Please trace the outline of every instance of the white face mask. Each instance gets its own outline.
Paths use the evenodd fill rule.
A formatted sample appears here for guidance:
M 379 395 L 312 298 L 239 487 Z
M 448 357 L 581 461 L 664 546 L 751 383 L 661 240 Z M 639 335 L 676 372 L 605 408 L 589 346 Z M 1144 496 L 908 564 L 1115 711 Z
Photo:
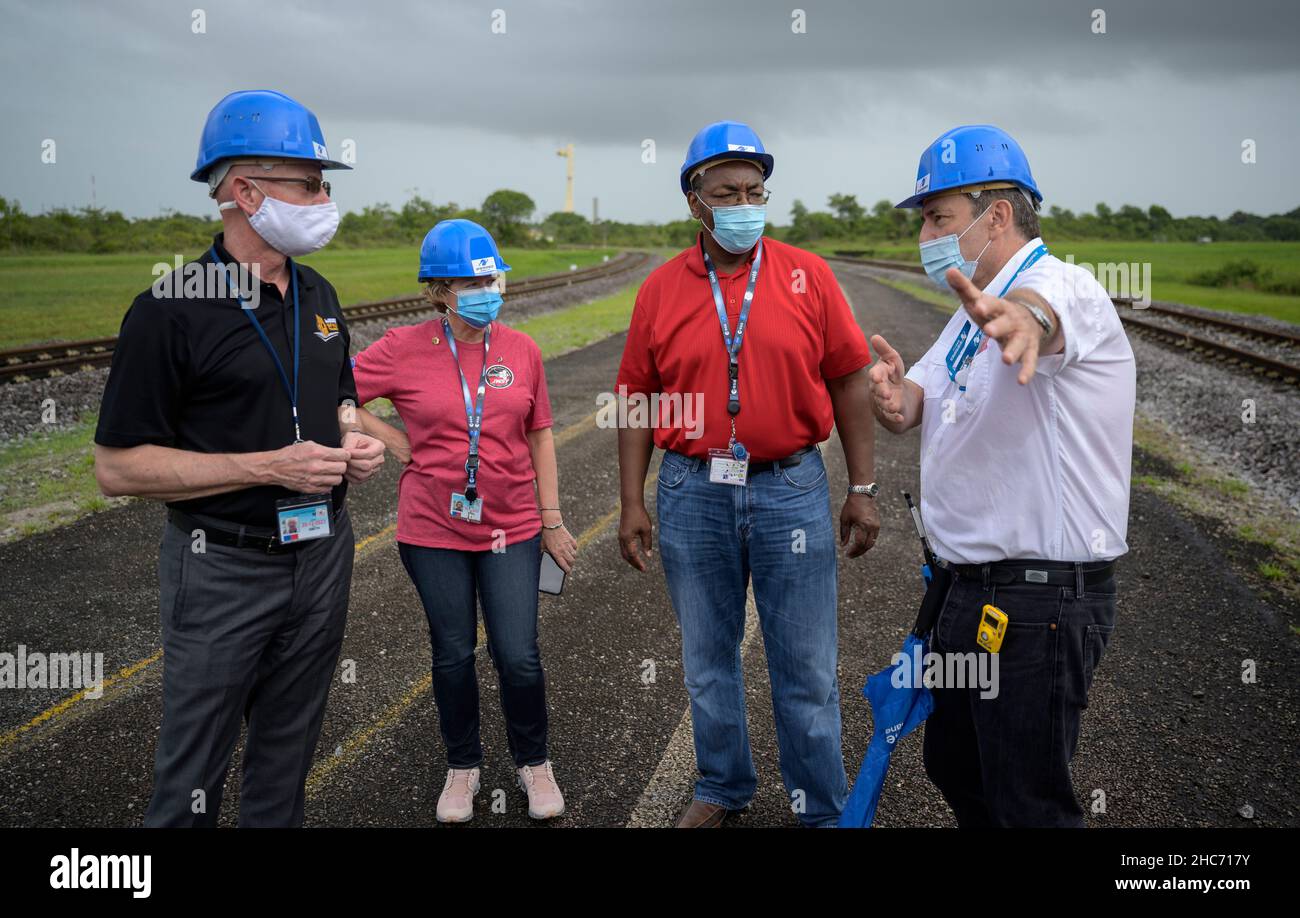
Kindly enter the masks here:
M 334 202 L 312 205 L 297 205 L 271 197 L 263 192 L 264 198 L 257 211 L 248 217 L 251 227 L 275 250 L 289 257 L 298 257 L 317 251 L 328 243 L 336 233 L 340 219 L 337 206 Z M 238 207 L 237 202 L 230 201 L 219 205 L 220 210 Z

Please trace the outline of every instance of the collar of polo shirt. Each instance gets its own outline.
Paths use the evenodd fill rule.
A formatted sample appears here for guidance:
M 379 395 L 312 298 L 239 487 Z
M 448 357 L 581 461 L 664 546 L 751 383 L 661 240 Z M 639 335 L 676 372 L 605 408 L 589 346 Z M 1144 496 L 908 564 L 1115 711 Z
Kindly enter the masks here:
M 213 244 L 220 260 L 228 265 L 236 264 L 235 260 L 224 246 L 224 231 L 214 236 Z M 298 270 L 298 281 L 300 289 L 315 288 L 317 275 L 311 270 Z M 286 265 L 295 261 L 286 257 Z M 299 264 L 300 269 L 308 267 Z M 209 253 L 205 253 L 204 257 L 208 257 Z M 266 284 L 263 280 L 261 283 Z

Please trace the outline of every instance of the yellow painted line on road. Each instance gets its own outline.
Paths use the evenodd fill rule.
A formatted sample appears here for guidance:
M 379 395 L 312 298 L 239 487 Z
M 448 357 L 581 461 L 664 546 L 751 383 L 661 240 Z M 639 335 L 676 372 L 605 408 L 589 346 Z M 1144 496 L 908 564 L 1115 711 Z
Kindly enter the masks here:
M 372 737 L 394 724 L 431 688 L 431 673 L 425 676 L 367 726 L 351 736 L 328 758 L 317 763 L 311 770 L 306 781 L 306 796 L 310 798 L 319 790 L 334 771 L 356 759 Z M 578 536 L 576 540 L 579 550 L 602 534 L 619 515 L 620 511 L 617 507 L 601 517 Z M 480 642 L 483 637 L 480 624 Z
M 43 711 L 26 723 L 0 735 L 0 752 L 14 743 L 23 735 L 53 721 L 74 708 L 77 704 L 86 699 L 86 690 L 83 689 Z M 125 683 L 162 658 L 163 652 L 161 648 L 152 654 L 123 668 L 115 675 L 105 679 L 104 686 L 116 685 L 119 689 Z M 563 429 L 553 437 L 557 448 L 590 428 L 595 423 L 596 411 Z M 395 522 L 354 543 L 355 558 L 359 558 L 373 546 L 395 534 L 396 526 Z
M 356 758 L 372 737 L 399 720 L 406 711 L 431 688 L 431 673 L 426 675 L 367 727 L 351 736 L 338 748 L 332 756 L 322 761 L 312 768 L 305 783 L 306 797 L 313 797 L 317 791 L 338 767 Z
M 78 703 L 86 699 L 86 690 L 83 689 L 43 711 L 27 723 L 0 736 L 0 751 L 17 740 L 19 736 L 53 720 L 71 710 Z M 136 676 L 148 667 L 162 659 L 164 651 L 160 648 L 152 654 L 125 667 L 104 682 L 105 689 L 114 684 L 124 682 Z M 370 545 L 395 532 L 396 524 L 391 524 L 382 530 L 355 543 L 354 550 L 358 558 Z
M 599 409 L 583 419 L 570 425 L 555 434 L 553 438 L 556 449 L 587 430 L 591 426 L 595 424 Z
M 66 712 L 79 702 L 86 699 L 89 689 L 83 689 L 42 712 L 25 724 L 0 735 L 0 751 L 4 750 L 15 743 L 26 733 L 50 721 Z M 106 691 L 111 687 L 118 687 L 142 670 L 161 658 L 163 652 L 160 648 L 152 655 L 128 666 L 103 680 L 102 690 Z M 99 698 L 92 698 L 89 700 L 102 700 Z
M 359 556 L 371 545 L 384 538 L 395 533 L 396 528 L 396 524 L 394 523 L 371 535 L 366 537 L 355 543 L 354 550 L 356 555 Z

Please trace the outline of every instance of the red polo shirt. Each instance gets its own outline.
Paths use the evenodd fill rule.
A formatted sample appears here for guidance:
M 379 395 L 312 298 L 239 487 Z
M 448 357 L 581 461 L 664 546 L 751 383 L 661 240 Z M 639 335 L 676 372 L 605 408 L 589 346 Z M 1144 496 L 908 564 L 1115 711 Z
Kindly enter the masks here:
M 507 545 L 533 538 L 542 528 L 534 487 L 535 472 L 528 433 L 553 424 L 541 352 L 531 337 L 495 321 L 491 328 L 489 368 L 481 422 L 478 485 L 483 501 L 481 522 L 450 517 L 451 494 L 465 491 L 468 429 L 462 384 L 440 318 L 416 324 L 391 328 L 378 340 L 356 355 L 353 368 L 358 402 L 363 406 L 375 398 L 388 397 L 404 422 L 411 447 L 411 462 L 402 469 L 398 487 L 397 541 L 425 547 L 483 551 L 494 548 L 501 532 Z M 458 342 L 457 358 L 474 399 L 485 359 L 485 343 Z
M 869 347 L 829 266 L 821 257 L 767 237 L 763 238 L 763 258 L 739 358 L 740 412 L 736 419 L 737 438 L 755 459 L 783 458 L 801 448 L 828 439 L 834 420 L 832 405 L 825 381 L 862 369 L 871 362 Z M 728 358 L 698 238 L 695 244 L 652 272 L 638 291 L 617 379 L 616 392 L 661 394 L 654 444 L 692 457 L 707 458 L 709 449 L 726 447 L 730 434 L 728 402 Z M 734 335 L 752 263 L 753 253 L 736 272 L 718 277 L 731 331 Z M 682 407 L 688 396 L 697 407 L 694 414 Z

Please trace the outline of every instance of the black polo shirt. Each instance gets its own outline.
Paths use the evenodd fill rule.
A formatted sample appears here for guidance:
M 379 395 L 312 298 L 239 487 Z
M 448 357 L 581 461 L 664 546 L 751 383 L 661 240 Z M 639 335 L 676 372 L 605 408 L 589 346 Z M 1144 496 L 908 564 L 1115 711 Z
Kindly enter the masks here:
M 266 346 L 235 297 L 215 295 L 219 290 L 184 291 L 185 268 L 172 274 L 172 297 L 155 296 L 157 284 L 137 296 L 123 319 L 102 401 L 94 442 L 104 446 L 125 448 L 152 444 L 205 453 L 243 453 L 281 449 L 295 440 L 290 399 Z M 334 288 L 311 268 L 298 263 L 300 342 L 299 418 L 303 439 L 336 448 L 341 443 L 336 406 L 357 396 L 349 357 L 350 337 Z M 295 493 L 279 486 L 258 486 L 211 496 L 173 502 L 169 506 L 239 524 L 269 529 L 275 525 L 275 501 Z M 293 383 L 292 284 L 283 296 L 275 285 L 262 282 L 256 316 Z M 235 267 L 219 233 L 213 241 L 221 260 Z M 346 494 L 346 480 L 332 490 L 335 508 L 341 507 Z M 210 250 L 197 260 L 207 275 L 212 259 Z

